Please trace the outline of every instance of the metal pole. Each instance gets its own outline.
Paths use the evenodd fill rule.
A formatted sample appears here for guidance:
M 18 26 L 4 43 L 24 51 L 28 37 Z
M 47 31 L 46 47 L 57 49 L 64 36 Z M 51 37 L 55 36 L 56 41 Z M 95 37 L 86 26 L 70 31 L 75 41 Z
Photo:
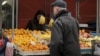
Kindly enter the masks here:
M 12 39 L 14 36 L 14 8 L 15 4 L 13 3 L 16 1 L 12 0 L 13 1 L 12 4 Z
M 96 32 L 98 36 L 98 0 L 97 1 L 97 12 L 96 23 Z
M 16 28 L 18 28 L 18 0 L 16 0 Z
M 49 10 L 50 14 L 50 18 L 51 16 L 51 4 L 50 6 L 50 12 Z M 52 0 L 50 0 L 50 5 L 51 3 L 51 1 Z
M 99 1 L 99 7 L 98 5 L 99 9 L 99 13 L 98 24 L 98 33 L 100 37 L 100 0 Z
M 96 28 L 97 36 L 99 36 L 99 23 L 100 13 L 100 9 L 99 11 L 100 7 L 99 8 L 100 4 L 100 1 L 98 0 L 97 1 L 97 18 L 96 23 L 97 21 Z
M 2 5 L 2 0 L 0 0 L 0 37 L 2 34 L 2 6 L 1 3 Z
M 45 16 L 46 14 L 46 0 L 45 1 Z
M 76 0 L 76 19 L 78 20 L 80 17 L 79 13 L 79 9 L 80 1 L 78 0 Z

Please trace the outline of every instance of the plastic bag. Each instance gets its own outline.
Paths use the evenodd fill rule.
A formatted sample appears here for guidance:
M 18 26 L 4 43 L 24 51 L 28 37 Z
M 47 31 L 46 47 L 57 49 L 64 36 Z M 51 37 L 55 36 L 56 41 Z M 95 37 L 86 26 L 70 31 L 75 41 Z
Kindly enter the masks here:
M 12 46 L 14 46 L 13 43 L 9 42 L 7 42 L 5 54 L 5 56 L 13 56 L 14 47 Z
M 100 55 L 100 41 L 94 41 L 93 46 L 93 54 L 96 55 Z

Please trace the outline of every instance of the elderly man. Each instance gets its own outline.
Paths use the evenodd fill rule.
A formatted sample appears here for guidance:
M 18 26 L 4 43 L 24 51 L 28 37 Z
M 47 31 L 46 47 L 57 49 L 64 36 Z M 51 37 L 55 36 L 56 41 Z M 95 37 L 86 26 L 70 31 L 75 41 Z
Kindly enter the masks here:
M 50 47 L 50 55 L 53 56 L 80 56 L 80 51 L 79 40 L 78 36 L 79 38 L 79 33 L 78 35 L 79 31 L 79 28 L 77 20 L 74 19 L 68 11 L 66 7 L 67 7 L 66 4 L 66 2 L 62 0 L 57 0 L 51 4 L 53 8 L 53 13 L 55 17 L 55 21 L 52 28 L 51 40 Z

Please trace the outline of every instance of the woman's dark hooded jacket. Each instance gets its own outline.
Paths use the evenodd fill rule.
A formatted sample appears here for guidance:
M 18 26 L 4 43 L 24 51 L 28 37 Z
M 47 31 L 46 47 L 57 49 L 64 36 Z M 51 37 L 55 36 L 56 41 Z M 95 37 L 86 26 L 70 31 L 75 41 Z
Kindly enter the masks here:
M 26 29 L 33 30 L 45 30 L 45 23 L 44 25 L 40 25 L 37 17 L 38 15 L 42 15 L 45 16 L 45 13 L 43 11 L 39 10 L 40 11 L 37 11 L 33 19 L 31 20 L 29 20 L 28 25 L 27 23 Z

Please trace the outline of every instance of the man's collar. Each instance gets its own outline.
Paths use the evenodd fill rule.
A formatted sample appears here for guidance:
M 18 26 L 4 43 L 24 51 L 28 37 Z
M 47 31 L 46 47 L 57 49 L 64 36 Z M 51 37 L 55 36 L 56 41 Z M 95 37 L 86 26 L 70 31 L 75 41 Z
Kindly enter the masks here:
M 62 15 L 66 13 L 68 13 L 68 11 L 64 10 L 59 11 L 58 13 L 55 17 L 55 19 Z

